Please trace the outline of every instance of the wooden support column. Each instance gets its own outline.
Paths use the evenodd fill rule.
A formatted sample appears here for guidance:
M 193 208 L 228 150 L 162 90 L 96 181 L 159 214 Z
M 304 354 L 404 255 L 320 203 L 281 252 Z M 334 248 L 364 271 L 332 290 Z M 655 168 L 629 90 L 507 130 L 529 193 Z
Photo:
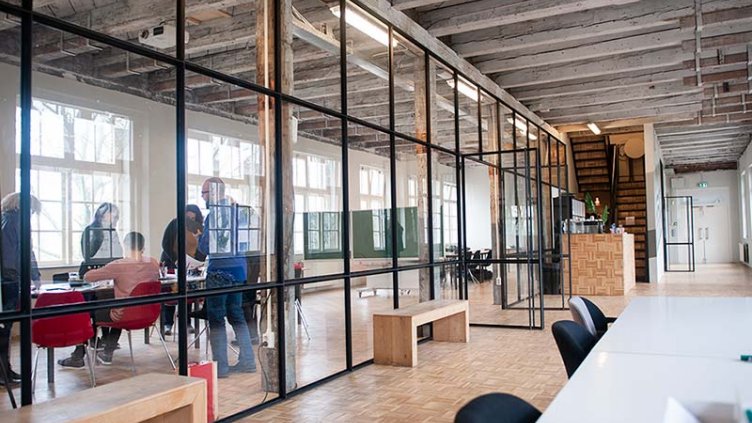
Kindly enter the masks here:
M 292 172 L 293 139 L 289 136 L 292 117 L 292 106 L 282 103 L 281 115 L 277 116 L 277 109 L 274 98 L 258 94 L 259 138 L 264 148 L 265 158 L 264 185 L 261 190 L 264 204 L 262 216 L 262 239 L 269 258 L 261 268 L 268 281 L 276 281 L 293 278 L 293 238 L 294 196 Z M 265 391 L 280 392 L 280 376 L 285 378 L 286 393 L 296 387 L 296 347 L 297 331 L 295 307 L 294 287 L 270 290 L 266 300 L 265 314 L 261 316 L 263 337 L 267 344 L 261 351 L 259 359 L 267 374 L 263 382 Z M 275 0 L 256 0 L 256 57 L 257 83 L 275 89 L 279 86 L 283 92 L 291 92 L 293 81 L 291 0 L 277 1 L 281 16 L 279 25 L 281 45 L 275 46 Z M 279 322 L 279 312 L 284 314 L 284 332 L 285 358 L 285 375 L 278 375 L 280 331 Z M 283 223 L 282 245 L 279 249 L 275 228 L 278 213 L 282 213 Z M 281 119 L 282 144 L 278 155 L 275 119 Z M 281 55 L 281 80 L 275 80 L 275 52 Z M 277 253 L 281 249 L 282 275 L 278 274 Z M 277 209 L 275 201 L 279 194 L 283 195 L 282 210 Z M 278 308 L 279 295 L 284 296 L 284 311 Z M 281 169 L 281 182 L 276 176 Z
M 428 198 L 427 187 L 428 180 L 432 177 L 428 173 L 428 150 L 425 146 L 416 144 L 417 168 L 417 199 L 419 259 L 421 263 L 429 263 L 430 248 L 424 229 L 427 225 L 426 218 L 431 219 L 428 215 L 428 201 L 432 200 Z M 420 56 L 416 61 L 414 75 L 415 91 L 415 137 L 420 140 L 427 141 L 427 122 L 428 116 L 426 106 L 426 86 L 424 62 Z M 422 302 L 431 300 L 431 286 L 430 269 L 424 268 L 419 270 L 419 301 Z
M 502 200 L 503 194 L 500 182 L 500 170 L 496 167 L 489 167 L 488 173 L 490 188 L 490 204 L 492 240 L 492 253 L 491 258 L 501 257 L 503 220 L 501 211 L 503 206 Z M 484 151 L 498 151 L 500 143 L 498 107 L 495 103 L 494 105 L 490 106 L 491 110 L 487 118 L 486 126 L 488 129 L 486 132 L 488 140 L 482 140 Z M 497 280 L 501 281 L 501 273 L 504 269 L 503 265 L 497 265 L 495 264 L 491 266 L 492 273 L 493 295 L 493 304 L 501 305 L 503 297 L 501 284 L 497 284 Z M 499 154 L 484 156 L 484 159 L 498 166 L 501 164 Z

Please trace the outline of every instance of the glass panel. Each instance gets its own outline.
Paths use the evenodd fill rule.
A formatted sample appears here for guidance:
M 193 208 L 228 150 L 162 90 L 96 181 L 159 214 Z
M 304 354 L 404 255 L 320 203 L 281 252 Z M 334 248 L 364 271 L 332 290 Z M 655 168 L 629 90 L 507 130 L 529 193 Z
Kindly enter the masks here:
M 457 85 L 459 108 L 460 150 L 464 153 L 478 152 L 480 147 L 479 138 L 479 107 L 478 105 L 479 95 L 477 86 L 468 81 L 463 78 L 459 77 Z
M 176 55 L 176 2 L 169 0 L 157 0 L 149 3 L 147 8 L 129 1 L 114 1 L 104 2 L 34 1 L 34 9 L 37 12 L 67 21 L 76 25 L 170 55 Z M 55 55 L 59 58 L 97 53 L 100 46 L 87 40 L 49 29 L 35 31 L 35 47 L 40 54 Z M 99 54 L 101 58 L 106 57 L 114 70 L 121 69 L 138 73 L 150 71 L 155 61 L 134 55 L 127 62 L 125 52 L 117 52 L 105 47 Z M 201 2 L 195 2 L 187 9 L 186 17 L 188 22 L 192 13 L 206 13 L 215 8 Z M 188 34 L 185 41 L 197 42 L 186 27 Z
M 512 110 L 501 104 L 499 104 L 500 112 L 501 137 L 500 150 L 511 150 L 515 148 L 513 138 L 514 123 Z M 502 157 L 508 157 L 507 155 Z
M 391 251 L 391 178 L 389 154 L 390 148 L 388 135 L 359 125 L 351 124 L 348 134 L 350 183 L 351 237 L 350 241 L 352 254 L 351 267 L 353 271 L 392 266 Z
M 357 365 L 373 358 L 373 324 L 372 317 L 374 313 L 383 312 L 393 310 L 393 272 L 383 273 L 384 274 L 356 277 L 351 278 L 352 332 L 353 365 Z
M 120 308 L 100 309 L 93 312 L 82 312 L 53 317 L 33 319 L 31 328 L 33 346 L 38 358 L 33 402 L 39 403 L 56 398 L 60 398 L 92 388 L 92 376 L 98 386 L 130 378 L 135 374 L 131 371 L 132 365 L 139 374 L 152 373 L 174 375 L 179 353 L 177 339 L 172 335 L 162 338 L 159 330 L 154 330 L 162 308 L 166 303 L 155 302 L 150 304 Z M 76 296 L 86 296 L 85 292 L 59 290 L 41 293 L 36 300 L 36 307 L 49 307 L 77 302 Z M 160 283 L 156 281 L 142 284 L 132 291 L 131 296 L 141 296 L 160 291 Z M 133 351 L 133 357 L 129 353 L 130 347 Z M 131 327 L 130 332 L 122 327 Z M 144 324 L 134 324 L 142 320 Z
M 499 150 L 499 125 L 497 103 L 494 98 L 481 90 L 481 122 L 482 138 L 483 144 L 482 148 L 484 152 L 491 152 Z M 487 155 L 484 159 L 488 159 Z
M 8 358 L 8 369 L 20 375 L 21 371 L 21 361 L 20 352 L 21 346 L 19 341 L 20 337 L 11 337 L 11 333 L 18 330 L 22 323 L 19 321 L 8 320 L 6 321 L 0 321 L 0 336 L 2 337 L 3 347 L 0 351 L 4 356 Z M 0 413 L 4 414 L 8 414 L 12 412 L 13 406 L 6 392 L 5 386 L 3 386 L 3 397 L 0 401 Z M 21 391 L 23 382 L 14 383 L 10 386 L 13 394 L 16 408 L 21 406 Z
M 431 79 L 431 143 L 441 146 L 452 151 L 456 151 L 455 126 L 454 81 L 453 71 L 445 67 L 434 59 L 429 59 L 429 75 Z
M 668 271 L 694 271 L 694 249 L 692 197 L 667 197 L 665 201 L 666 206 L 667 242 L 667 253 L 666 262 Z
M 199 325 L 205 327 L 207 323 L 211 326 L 210 331 L 200 333 L 194 344 L 189 344 L 188 355 L 189 363 L 209 359 L 209 350 L 218 375 L 219 418 L 228 416 L 277 397 L 279 386 L 277 352 L 278 330 L 276 318 L 277 298 L 278 290 L 251 290 L 238 293 L 209 296 L 203 302 L 204 309 L 198 313 L 207 316 L 209 320 L 198 320 Z M 225 312 L 230 325 L 225 324 Z
M 42 291 L 60 288 L 56 281 L 86 287 L 85 301 L 129 297 L 137 284 L 160 279 L 158 260 L 162 249 L 162 231 L 174 218 L 176 165 L 174 161 L 175 138 L 174 80 L 172 89 L 156 94 L 144 89 L 151 81 L 151 72 L 168 69 L 168 65 L 151 60 L 149 68 L 136 73 L 123 72 L 127 59 L 142 60 L 135 55 L 104 45 L 72 55 L 52 55 L 45 44 L 35 42 L 33 50 L 34 66 L 31 114 L 32 138 L 31 191 L 42 203 L 42 211 L 32 219 L 32 240 L 40 266 L 56 268 L 42 273 Z M 52 34 L 76 45 L 93 45 L 90 40 L 35 24 L 32 31 L 36 41 Z M 168 291 L 176 284 L 176 278 L 164 281 L 162 289 Z M 91 55 L 96 56 L 95 67 Z M 106 56 L 114 60 L 100 60 Z
M 426 124 L 427 120 L 425 76 L 425 62 L 422 50 L 399 35 L 395 34 L 394 58 L 393 62 L 394 76 L 395 130 L 422 140 L 427 140 L 427 131 Z
M 347 64 L 348 100 L 348 114 L 387 128 L 389 127 L 389 70 L 388 63 L 389 51 L 388 47 L 389 41 L 388 28 L 380 22 L 375 19 L 362 9 L 348 2 L 345 17 L 347 25 L 347 37 L 348 53 L 346 57 Z M 339 6 L 332 6 L 334 13 L 339 16 Z M 398 45 L 395 39 L 394 46 Z
M 203 221 L 191 239 L 197 239 L 197 245 L 193 247 L 196 259 L 202 261 L 207 258 L 207 275 L 222 273 L 233 276 L 226 282 L 236 284 L 257 283 L 275 280 L 273 273 L 275 269 L 269 252 L 273 251 L 274 227 L 273 194 L 274 190 L 273 179 L 265 177 L 274 173 L 272 161 L 268 160 L 269 148 L 267 140 L 273 140 L 273 127 L 267 132 L 263 124 L 265 116 L 273 120 L 273 110 L 266 96 L 229 84 L 217 82 L 199 94 L 194 90 L 188 95 L 186 116 L 187 126 L 186 136 L 187 150 L 186 160 L 187 204 L 194 205 L 200 209 Z M 210 277 L 205 286 L 198 277 L 196 283 L 189 279 L 189 290 L 216 287 L 223 282 Z M 235 92 L 232 102 L 214 102 L 213 93 Z M 232 106 L 233 118 L 226 117 L 227 106 Z M 187 72 L 186 79 L 195 78 L 198 74 Z
M 427 191 L 428 161 L 428 152 L 426 147 L 416 143 L 397 138 L 397 147 L 396 167 L 397 171 L 395 180 L 397 195 L 397 248 L 400 266 L 418 263 L 427 263 L 429 259 L 428 228 L 428 195 Z
M 432 150 L 431 154 L 432 166 L 433 226 L 434 260 L 459 260 L 458 217 L 458 189 L 455 156 L 438 150 Z
M 398 292 L 400 309 L 410 305 L 431 300 L 431 283 L 437 279 L 431 279 L 430 268 L 421 268 L 402 271 L 398 272 L 399 282 L 399 287 Z M 438 285 L 433 288 L 435 293 L 439 292 Z
M 3 63 L 0 63 L 0 73 L 3 77 L 0 83 L 0 151 L 0 198 L 2 198 L 2 215 L 0 227 L 2 234 L 2 257 L 0 261 L 0 272 L 3 276 L 0 307 L 0 313 L 19 310 L 21 260 L 20 255 L 21 248 L 20 243 L 21 238 L 20 225 L 21 221 L 20 204 L 20 167 L 19 169 L 21 132 L 20 93 L 20 26 L 15 26 L 3 31 L 3 41 L 0 45 L 0 56 L 4 57 Z M 32 250 L 34 255 L 32 265 L 32 277 L 35 281 L 40 279 L 38 270 L 39 240 L 32 237 Z M 0 337 L 10 340 L 10 330 L 1 330 Z M 32 220 L 37 220 L 44 210 L 37 207 L 37 213 L 32 214 Z M 35 202 L 38 207 L 42 204 Z
M 294 77 L 294 87 L 283 87 L 287 92 L 307 101 L 321 105 L 330 109 L 339 111 L 341 107 L 340 52 L 340 21 L 338 17 L 338 3 L 329 4 L 320 1 L 300 0 L 292 0 L 293 14 L 296 30 L 295 37 L 292 42 Z
M 295 286 L 287 289 L 292 291 L 294 295 L 286 297 L 286 315 L 290 322 L 288 328 L 292 328 L 295 356 L 295 366 L 292 371 L 288 368 L 288 377 L 297 389 L 346 369 L 345 311 L 344 306 L 345 294 L 343 280 L 329 281 Z
M 434 267 L 433 277 L 434 285 L 437 288 L 436 299 L 460 299 L 462 295 L 461 291 L 462 287 L 459 280 L 461 273 L 459 262 L 454 264 L 438 265 Z
M 285 196 L 285 202 L 295 202 L 287 205 L 286 210 L 294 210 L 293 221 L 285 219 L 285 224 L 293 226 L 292 245 L 287 246 L 295 255 L 295 278 L 341 273 L 344 269 L 342 203 L 341 120 L 306 108 L 291 104 L 285 104 L 283 111 L 291 113 L 291 124 L 283 128 L 283 141 L 293 143 L 293 165 L 284 167 L 293 169 L 293 184 L 294 196 Z M 286 232 L 290 231 L 290 227 L 286 225 Z

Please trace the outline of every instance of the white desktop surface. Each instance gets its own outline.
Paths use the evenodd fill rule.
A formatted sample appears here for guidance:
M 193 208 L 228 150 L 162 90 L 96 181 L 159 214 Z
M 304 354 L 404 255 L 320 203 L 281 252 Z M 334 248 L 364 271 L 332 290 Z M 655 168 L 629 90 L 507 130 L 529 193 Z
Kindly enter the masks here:
M 554 422 L 603 423 L 663 422 L 668 398 L 673 397 L 681 403 L 712 402 L 733 403 L 737 402 L 737 390 L 743 390 L 752 380 L 752 363 L 730 359 L 686 357 L 620 353 L 592 352 L 546 410 L 538 423 Z
M 592 352 L 615 352 L 675 355 L 679 356 L 712 357 L 738 360 L 741 354 L 752 354 L 752 298 L 706 297 L 641 297 L 633 299 L 627 307 L 594 348 Z
M 681 402 L 713 402 L 736 403 L 738 392 L 750 392 L 748 387 L 752 382 L 752 363 L 739 360 L 741 354 L 752 354 L 752 298 L 700 297 L 643 297 L 633 299 L 624 311 L 597 344 L 546 410 L 539 422 L 662 422 L 669 396 Z M 746 403 L 750 398 L 742 398 Z

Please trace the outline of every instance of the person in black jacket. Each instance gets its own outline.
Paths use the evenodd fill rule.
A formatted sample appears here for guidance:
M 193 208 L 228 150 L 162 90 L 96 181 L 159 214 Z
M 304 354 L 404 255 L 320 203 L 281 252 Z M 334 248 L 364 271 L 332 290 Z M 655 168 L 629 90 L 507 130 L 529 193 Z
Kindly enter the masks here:
M 0 231 L 1 235 L 0 249 L 1 255 L 0 268 L 2 296 L 2 311 L 18 310 L 20 293 L 21 255 L 20 228 L 21 222 L 20 201 L 21 193 L 13 193 L 4 197 L 0 203 L 1 217 Z M 20 382 L 20 375 L 11 369 L 9 358 L 10 341 L 12 329 L 12 322 L 0 323 L 0 364 L 7 365 L 6 374 L 10 382 Z M 40 274 L 33 249 L 31 255 L 31 279 L 36 282 L 40 280 Z M 31 195 L 31 213 L 37 213 L 41 212 L 41 202 L 35 197 Z M 0 385 L 5 382 L 0 378 Z
M 186 241 L 186 254 L 199 261 L 204 261 L 206 257 L 202 252 L 198 250 L 198 238 L 203 227 L 203 216 L 198 206 L 193 204 L 188 204 L 185 209 Z M 169 223 L 165 229 L 162 240 L 162 251 L 160 260 L 161 264 L 170 269 L 175 269 L 178 261 L 178 255 L 177 230 L 178 226 L 177 217 Z M 164 335 L 172 335 L 172 326 L 174 325 L 175 305 L 169 304 L 165 304 L 162 309 L 162 317 L 161 321 L 164 328 Z M 188 333 L 193 333 L 194 331 L 189 322 L 188 329 Z
M 93 221 L 83 231 L 81 241 L 81 249 L 84 263 L 90 263 L 94 260 L 98 259 L 106 261 L 110 261 L 115 258 L 123 258 L 123 251 L 120 242 L 120 238 L 115 228 L 119 220 L 119 209 L 116 205 L 106 202 L 99 205 L 94 215 Z

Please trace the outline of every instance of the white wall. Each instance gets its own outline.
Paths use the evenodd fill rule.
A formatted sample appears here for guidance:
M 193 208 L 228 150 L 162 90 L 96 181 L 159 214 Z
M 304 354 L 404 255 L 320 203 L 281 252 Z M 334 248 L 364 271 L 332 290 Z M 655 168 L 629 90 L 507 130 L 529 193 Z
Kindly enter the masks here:
M 730 227 L 728 243 L 731 255 L 727 261 L 739 261 L 738 244 L 741 240 L 740 219 L 739 213 L 740 207 L 739 201 L 738 174 L 737 170 L 720 170 L 711 172 L 679 174 L 670 179 L 671 195 L 686 196 L 692 196 L 694 204 L 705 204 L 717 201 L 725 203 L 727 207 L 727 214 L 726 218 Z M 674 187 L 677 176 L 683 179 L 683 187 Z M 709 184 L 707 188 L 698 188 L 697 184 L 701 181 L 705 181 Z
M 650 282 L 660 282 L 664 273 L 664 245 L 663 222 L 663 202 L 661 190 L 661 173 L 660 169 L 661 155 L 660 147 L 652 124 L 645 124 L 643 129 L 645 146 L 645 165 L 647 216 L 647 228 L 648 232 L 646 238 Z
M 475 250 L 492 248 L 490 198 L 490 180 L 488 174 L 488 167 L 481 165 L 475 166 L 466 164 L 465 170 L 466 208 L 466 231 L 467 247 Z

